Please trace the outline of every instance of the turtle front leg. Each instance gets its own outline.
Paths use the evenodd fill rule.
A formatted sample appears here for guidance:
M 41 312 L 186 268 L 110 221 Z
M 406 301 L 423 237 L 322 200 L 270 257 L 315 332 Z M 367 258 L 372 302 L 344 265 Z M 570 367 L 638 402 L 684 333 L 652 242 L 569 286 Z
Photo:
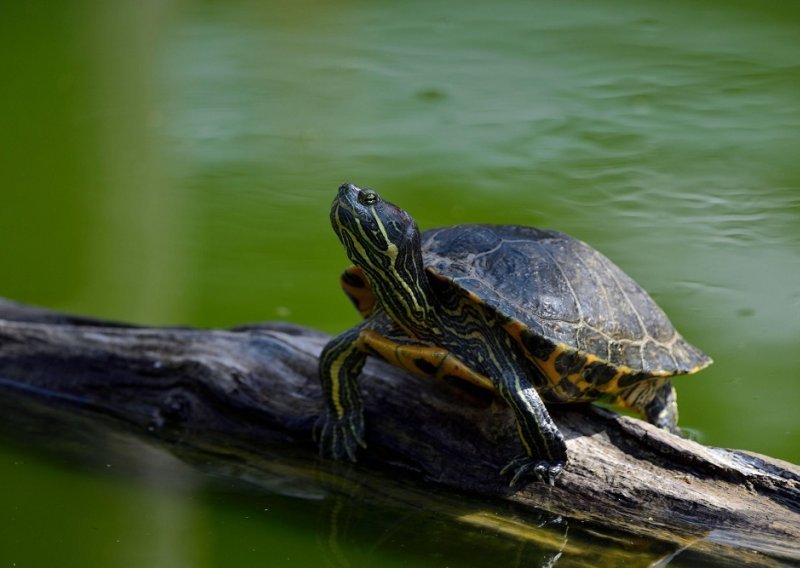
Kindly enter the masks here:
M 515 486 L 531 477 L 554 486 L 556 479 L 563 469 L 567 461 L 566 444 L 558 428 L 550 416 L 541 398 L 522 370 L 505 374 L 496 386 L 500 395 L 511 407 L 516 419 L 519 435 L 526 453 L 514 459 L 502 470 L 500 474 L 513 473 L 510 486 Z
M 370 330 L 361 333 L 360 340 L 369 350 L 394 365 L 419 375 L 438 378 L 449 376 L 470 382 L 480 387 L 495 390 L 513 408 L 521 441 L 527 453 L 515 459 L 502 470 L 501 474 L 514 472 L 510 485 L 514 486 L 526 478 L 533 477 L 552 485 L 566 463 L 566 446 L 562 437 L 537 392 L 528 379 L 525 371 L 511 363 L 514 369 L 498 369 L 493 375 L 503 378 L 496 382 L 479 373 L 455 355 L 443 348 L 402 337 L 389 336 Z
M 323 348 L 320 358 L 319 371 L 325 402 L 325 409 L 315 425 L 314 434 L 322 456 L 330 455 L 335 459 L 348 458 L 355 462 L 357 446 L 366 447 L 364 432 L 363 403 L 357 379 L 365 363 L 366 354 L 359 349 L 359 336 L 365 324 L 361 324 L 335 337 Z

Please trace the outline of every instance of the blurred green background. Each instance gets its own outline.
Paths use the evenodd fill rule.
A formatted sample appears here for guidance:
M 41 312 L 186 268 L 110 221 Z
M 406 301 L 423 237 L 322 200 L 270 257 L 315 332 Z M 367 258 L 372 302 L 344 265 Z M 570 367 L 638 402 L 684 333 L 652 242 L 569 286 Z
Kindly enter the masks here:
M 800 463 L 800 370 L 800 6 L 795 3 L 714 0 L 641 3 L 606 0 L 563 3 L 510 0 L 468 7 L 451 2 L 258 2 L 245 0 L 118 3 L 77 0 L 68 2 L 4 3 L 0 18 L 0 296 L 70 312 L 148 324 L 183 324 L 218 327 L 263 320 L 287 320 L 335 333 L 353 324 L 358 317 L 338 288 L 338 273 L 348 262 L 327 221 L 329 205 L 341 181 L 372 187 L 411 212 L 422 228 L 467 222 L 517 223 L 563 230 L 599 248 L 648 290 L 687 338 L 714 357 L 717 363 L 697 376 L 677 379 L 682 424 L 706 444 L 748 449 Z M 0 454 L 0 497 L 25 478 L 29 499 L 39 499 L 38 477 L 70 488 L 79 503 L 95 503 L 98 525 L 104 525 L 106 482 L 28 461 L 29 473 L 21 476 L 16 449 Z M 48 531 L 60 531 L 67 517 L 51 510 Z M 32 552 L 31 541 L 15 533 L 20 559 Z M 117 486 L 117 499 L 140 502 Z M 196 502 L 203 515 L 224 514 Z M 240 519 L 242 530 L 258 530 L 258 526 Z

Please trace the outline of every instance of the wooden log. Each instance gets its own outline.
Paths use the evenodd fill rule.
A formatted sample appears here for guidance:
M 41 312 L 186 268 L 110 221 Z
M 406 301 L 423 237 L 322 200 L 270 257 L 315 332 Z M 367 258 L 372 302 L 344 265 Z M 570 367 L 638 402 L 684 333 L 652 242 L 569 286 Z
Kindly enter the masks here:
M 436 484 L 493 496 L 504 501 L 687 546 L 719 558 L 721 549 L 733 545 L 745 551 L 763 552 L 775 558 L 800 560 L 800 467 L 776 459 L 743 451 L 709 447 L 666 433 L 644 422 L 589 405 L 552 407 L 553 416 L 567 440 L 569 463 L 553 488 L 536 482 L 514 492 L 497 472 L 521 450 L 510 410 L 488 394 L 412 376 L 378 361 L 370 360 L 362 378 L 366 412 L 368 450 L 362 452 L 356 469 L 388 464 L 401 476 L 412 474 Z M 181 443 L 178 452 L 197 451 L 227 459 L 260 459 L 263 467 L 271 461 L 295 464 L 337 466 L 318 460 L 310 435 L 321 406 L 321 391 L 317 378 L 317 356 L 328 337 L 312 330 L 281 323 L 243 326 L 229 330 L 202 330 L 186 328 L 147 328 L 66 315 L 0 300 L 0 388 L 9 396 L 36 399 L 37 404 L 98 417 L 111 427 L 166 444 Z

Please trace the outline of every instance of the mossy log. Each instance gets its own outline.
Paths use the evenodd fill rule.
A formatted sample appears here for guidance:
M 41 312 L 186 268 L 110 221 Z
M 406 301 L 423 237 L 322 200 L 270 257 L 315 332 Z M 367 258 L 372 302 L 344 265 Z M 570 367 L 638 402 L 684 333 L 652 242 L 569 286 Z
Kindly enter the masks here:
M 734 544 L 743 551 L 754 550 L 779 558 L 800 559 L 800 467 L 776 459 L 743 451 L 708 447 L 657 429 L 644 422 L 592 406 L 552 407 L 552 413 L 567 441 L 570 462 L 553 487 L 536 482 L 512 491 L 498 471 L 521 450 L 510 410 L 489 395 L 408 375 L 379 361 L 369 361 L 362 378 L 366 412 L 368 448 L 351 471 L 387 464 L 400 476 L 414 476 L 436 484 L 472 492 L 575 519 L 686 545 L 702 540 L 709 549 Z M 290 454 L 318 468 L 331 467 L 318 458 L 310 434 L 323 402 L 317 376 L 317 356 L 328 337 L 312 330 L 281 323 L 243 326 L 229 330 L 141 327 L 76 317 L 0 300 L 0 386 L 7 397 L 27 397 L 63 412 L 95 416 L 109 424 L 165 445 L 180 441 L 180 447 L 208 453 L 223 461 L 243 450 L 266 461 Z

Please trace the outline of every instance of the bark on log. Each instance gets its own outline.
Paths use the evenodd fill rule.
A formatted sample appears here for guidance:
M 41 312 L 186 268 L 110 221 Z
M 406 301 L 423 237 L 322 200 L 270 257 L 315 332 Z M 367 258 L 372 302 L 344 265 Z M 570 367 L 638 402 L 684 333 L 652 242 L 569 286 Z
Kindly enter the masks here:
M 551 410 L 567 441 L 570 462 L 553 487 L 535 483 L 513 492 L 498 472 L 520 449 L 510 410 L 486 394 L 410 376 L 378 361 L 369 361 L 362 378 L 366 410 L 368 451 L 362 451 L 356 470 L 386 464 L 412 472 L 434 483 L 493 496 L 510 502 L 659 539 L 698 547 L 719 558 L 721 548 L 732 544 L 783 559 L 800 559 L 800 466 L 743 451 L 707 447 L 657 429 L 644 422 L 591 406 L 567 406 Z M 315 331 L 284 324 L 250 325 L 224 331 L 181 328 L 145 328 L 61 314 L 0 300 L 0 385 L 5 397 L 29 398 L 44 405 L 109 421 L 110 426 L 163 442 L 220 456 L 223 461 L 234 456 L 258 456 L 264 462 L 303 463 L 321 467 L 343 467 L 316 461 L 311 432 L 322 402 L 317 376 L 317 356 L 328 337 Z M 737 559 L 762 563 L 743 552 Z

